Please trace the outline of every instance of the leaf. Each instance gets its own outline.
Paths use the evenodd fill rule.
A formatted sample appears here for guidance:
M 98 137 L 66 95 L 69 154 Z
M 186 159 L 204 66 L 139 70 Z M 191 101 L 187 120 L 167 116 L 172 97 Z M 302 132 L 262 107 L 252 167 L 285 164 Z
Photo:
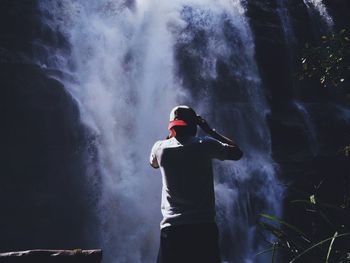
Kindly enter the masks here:
M 321 245 L 334 238 L 334 239 L 337 238 L 346 236 L 350 236 L 350 233 L 344 233 L 346 234 L 342 234 L 335 236 L 333 236 L 329 238 L 323 240 L 312 246 L 305 250 L 297 256 L 290 261 L 289 262 L 289 263 L 293 263 L 294 262 L 301 257 L 307 253 L 311 250 Z
M 257 256 L 270 252 L 274 250 L 273 246 L 270 248 L 269 248 L 257 253 L 257 254 L 254 255 Z
M 327 223 L 328 224 L 332 227 L 336 227 L 334 225 L 323 212 L 319 209 L 318 212 L 319 214 Z
M 305 72 L 308 68 L 308 65 L 305 61 L 305 63 L 303 63 L 303 69 Z
M 328 263 L 328 262 L 332 248 L 334 241 L 338 234 L 337 230 L 333 236 L 332 241 L 331 239 L 330 245 L 328 250 L 326 259 L 326 263 Z
M 276 243 L 274 243 L 273 246 L 272 256 L 271 263 L 274 263 L 275 262 L 276 250 Z
M 345 156 L 348 157 L 350 153 L 350 145 L 349 145 L 345 147 L 344 148 Z
M 310 203 L 312 204 L 316 204 L 316 200 L 315 195 L 311 195 L 310 198 Z M 321 83 L 323 83 L 322 81 Z
M 275 243 L 273 243 L 271 247 L 267 248 L 266 249 L 255 254 L 254 256 L 258 256 L 266 253 L 273 252 L 275 250 L 286 250 L 286 248 L 279 246 L 277 242 Z
M 263 222 L 259 222 L 259 225 L 264 229 L 268 231 L 272 234 L 278 238 L 283 238 L 281 237 L 285 236 L 285 234 L 282 230 L 275 227 L 267 223 Z
M 294 226 L 272 215 L 266 214 L 262 213 L 264 214 L 261 214 L 261 216 L 272 221 L 276 222 L 280 224 L 282 224 L 293 230 L 305 238 L 310 242 L 308 237 L 300 230 Z

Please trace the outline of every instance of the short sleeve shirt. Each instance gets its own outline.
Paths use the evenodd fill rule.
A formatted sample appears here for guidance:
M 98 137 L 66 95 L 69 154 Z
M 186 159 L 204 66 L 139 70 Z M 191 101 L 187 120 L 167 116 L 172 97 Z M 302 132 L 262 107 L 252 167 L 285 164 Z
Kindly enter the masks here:
M 161 223 L 161 228 L 173 225 L 214 222 L 215 218 L 215 203 L 213 179 L 212 159 L 225 160 L 229 152 L 229 145 L 221 142 L 210 137 L 190 137 L 181 142 L 174 137 L 167 140 L 157 141 L 152 148 L 150 158 L 150 164 L 155 168 L 160 168 L 163 182 L 161 208 L 163 219 Z

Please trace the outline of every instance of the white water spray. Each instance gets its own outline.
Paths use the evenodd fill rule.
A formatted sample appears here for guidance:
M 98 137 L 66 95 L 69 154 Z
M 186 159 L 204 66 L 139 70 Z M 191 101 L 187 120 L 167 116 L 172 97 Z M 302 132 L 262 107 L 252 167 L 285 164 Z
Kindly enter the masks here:
M 334 24 L 333 20 L 328 11 L 324 3 L 323 4 L 323 0 L 304 0 L 304 3 L 307 7 L 309 12 L 312 19 L 315 19 L 315 15 L 313 13 L 315 12 L 320 16 L 322 20 L 325 24 L 325 28 L 327 31 L 332 30 Z
M 102 177 L 102 194 L 100 198 L 98 213 L 101 223 L 100 242 L 104 250 L 104 262 L 124 263 L 155 262 L 159 239 L 160 203 L 161 182 L 159 172 L 151 169 L 148 163 L 149 151 L 154 141 L 165 137 L 168 115 L 171 108 L 178 103 L 190 102 L 199 113 L 208 114 L 217 127 L 234 134 L 237 141 L 245 152 L 245 158 L 234 165 L 227 163 L 216 165 L 216 189 L 218 213 L 217 219 L 221 230 L 223 259 L 229 262 L 266 262 L 265 257 L 255 258 L 254 254 L 262 249 L 262 243 L 256 233 L 256 220 L 260 212 L 267 212 L 279 215 L 281 211 L 281 188 L 277 183 L 274 163 L 271 157 L 271 141 L 265 117 L 269 110 L 264 98 L 254 57 L 254 42 L 245 15 L 245 9 L 240 0 L 187 0 L 167 1 L 147 0 L 140 1 L 84 0 L 42 1 L 40 7 L 47 16 L 44 22 L 54 30 L 63 34 L 70 46 L 70 51 L 54 50 L 48 66 L 65 72 L 72 77 L 60 79 L 79 105 L 82 122 L 95 133 L 100 173 Z M 219 62 L 229 68 L 226 74 L 237 80 L 237 84 L 224 91 L 237 101 L 215 99 L 220 92 L 214 89 L 201 91 L 202 100 L 191 99 L 191 89 L 200 89 L 201 87 L 185 87 L 177 73 L 176 48 L 178 44 L 189 45 L 187 49 L 189 58 L 199 57 L 202 63 L 194 64 L 198 76 L 209 83 L 220 78 L 217 67 Z M 199 43 L 196 48 L 190 47 L 199 31 L 206 34 L 206 43 Z
M 286 44 L 288 48 L 289 49 L 293 49 L 296 42 L 296 38 L 295 34 L 290 15 L 288 8 L 288 0 L 277 0 L 277 11 L 279 18 L 280 18 Z

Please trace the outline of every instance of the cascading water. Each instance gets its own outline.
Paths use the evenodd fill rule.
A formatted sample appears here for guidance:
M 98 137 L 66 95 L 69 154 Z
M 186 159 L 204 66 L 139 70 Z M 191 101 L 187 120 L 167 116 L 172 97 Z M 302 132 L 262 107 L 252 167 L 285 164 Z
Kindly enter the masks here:
M 281 25 L 283 30 L 287 53 L 288 55 L 289 76 L 293 76 L 298 72 L 297 65 L 298 58 L 296 54 L 297 46 L 297 39 L 288 8 L 288 0 L 278 0 L 278 14 L 281 21 Z M 311 19 L 313 21 L 313 25 L 312 29 L 315 33 L 315 38 L 318 39 L 321 34 L 331 31 L 333 27 L 333 20 L 322 0 L 303 0 L 306 6 Z M 312 117 L 307 109 L 307 105 L 300 101 L 294 101 L 293 105 L 300 115 L 304 123 L 309 143 L 310 149 L 313 155 L 316 155 L 318 151 L 318 145 L 316 129 L 312 119 Z M 298 83 L 294 76 L 292 80 L 294 90 L 298 90 Z
M 290 14 L 288 7 L 288 0 L 277 0 L 277 13 L 280 20 L 283 32 L 283 35 L 287 53 L 288 63 L 287 65 L 288 67 L 289 76 L 294 76 L 297 71 L 297 39 Z M 296 78 L 292 77 L 287 81 L 290 81 L 292 85 L 293 90 L 296 90 L 297 86 Z
M 322 0 L 304 0 L 304 4 L 307 6 L 309 14 L 312 20 L 313 20 L 314 26 L 313 28 L 315 32 L 320 32 L 317 35 L 320 33 L 322 34 L 332 30 L 334 23 L 332 17 L 330 16 L 326 7 Z
M 319 148 L 319 144 L 318 142 L 316 129 L 312 120 L 311 119 L 310 114 L 307 109 L 305 104 L 301 102 L 295 100 L 294 104 L 301 116 L 304 122 L 304 124 L 306 128 L 306 133 L 308 137 L 308 140 L 311 151 L 314 156 L 318 154 Z
M 296 42 L 296 38 L 291 19 L 288 8 L 288 0 L 277 0 L 277 11 L 279 18 L 280 18 L 283 31 L 285 40 L 288 47 L 289 51 L 291 47 Z
M 60 79 L 79 105 L 82 122 L 89 127 L 96 137 L 94 144 L 98 152 L 98 164 L 101 176 L 102 191 L 97 212 L 100 219 L 100 242 L 104 252 L 104 261 L 118 263 L 154 262 L 158 248 L 160 211 L 160 194 L 161 184 L 159 172 L 151 169 L 148 163 L 149 152 L 153 142 L 166 136 L 167 117 L 171 108 L 178 103 L 189 103 L 201 114 L 208 117 L 213 126 L 233 136 L 245 152 L 245 158 L 234 164 L 230 162 L 216 163 L 215 168 L 216 177 L 217 219 L 220 228 L 222 253 L 224 262 L 268 262 L 264 256 L 254 257 L 266 245 L 257 234 L 256 225 L 259 213 L 264 212 L 281 215 L 281 189 L 276 178 L 275 164 L 271 157 L 271 139 L 265 118 L 269 110 L 264 97 L 254 56 L 254 42 L 245 14 L 245 8 L 241 1 L 215 0 L 139 1 L 85 0 L 65 1 L 40 1 L 40 7 L 44 15 L 43 22 L 66 39 L 70 46 L 69 50 L 50 50 L 52 57 L 44 63 L 67 74 Z
M 183 11 L 183 16 L 188 26 L 181 32 L 177 45 L 177 56 L 179 60 L 181 77 L 184 81 L 183 85 L 191 91 L 192 97 L 198 99 L 190 101 L 201 112 L 210 117 L 210 122 L 227 134 L 233 134 L 238 143 L 246 150 L 246 158 L 232 167 L 227 163 L 221 165 L 216 162 L 216 172 L 217 176 L 216 189 L 218 212 L 217 218 L 221 232 L 223 258 L 230 262 L 266 262 L 266 258 L 257 258 L 253 255 L 262 247 L 255 228 L 259 212 L 267 211 L 277 215 L 281 212 L 280 203 L 275 201 L 280 198 L 281 188 L 276 183 L 274 164 L 271 158 L 270 137 L 265 117 L 269 111 L 261 90 L 260 79 L 254 57 L 254 45 L 251 32 L 247 22 L 242 4 L 237 1 L 234 6 L 225 8 L 214 8 L 208 9 L 206 5 L 186 6 Z M 196 65 L 195 70 L 187 65 Z

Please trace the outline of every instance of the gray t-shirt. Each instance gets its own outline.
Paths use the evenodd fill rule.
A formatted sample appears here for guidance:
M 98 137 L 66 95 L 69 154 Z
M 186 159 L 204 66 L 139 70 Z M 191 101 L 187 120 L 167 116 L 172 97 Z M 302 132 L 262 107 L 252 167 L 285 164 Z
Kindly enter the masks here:
M 173 138 L 156 142 L 152 149 L 150 157 L 150 164 L 155 168 L 160 168 L 163 182 L 161 208 L 163 219 L 160 224 L 161 228 L 174 225 L 200 223 L 215 222 L 215 201 L 213 179 L 212 158 L 225 160 L 229 150 L 229 145 L 220 142 L 210 137 L 190 137 L 183 141 L 178 141 L 174 136 Z

